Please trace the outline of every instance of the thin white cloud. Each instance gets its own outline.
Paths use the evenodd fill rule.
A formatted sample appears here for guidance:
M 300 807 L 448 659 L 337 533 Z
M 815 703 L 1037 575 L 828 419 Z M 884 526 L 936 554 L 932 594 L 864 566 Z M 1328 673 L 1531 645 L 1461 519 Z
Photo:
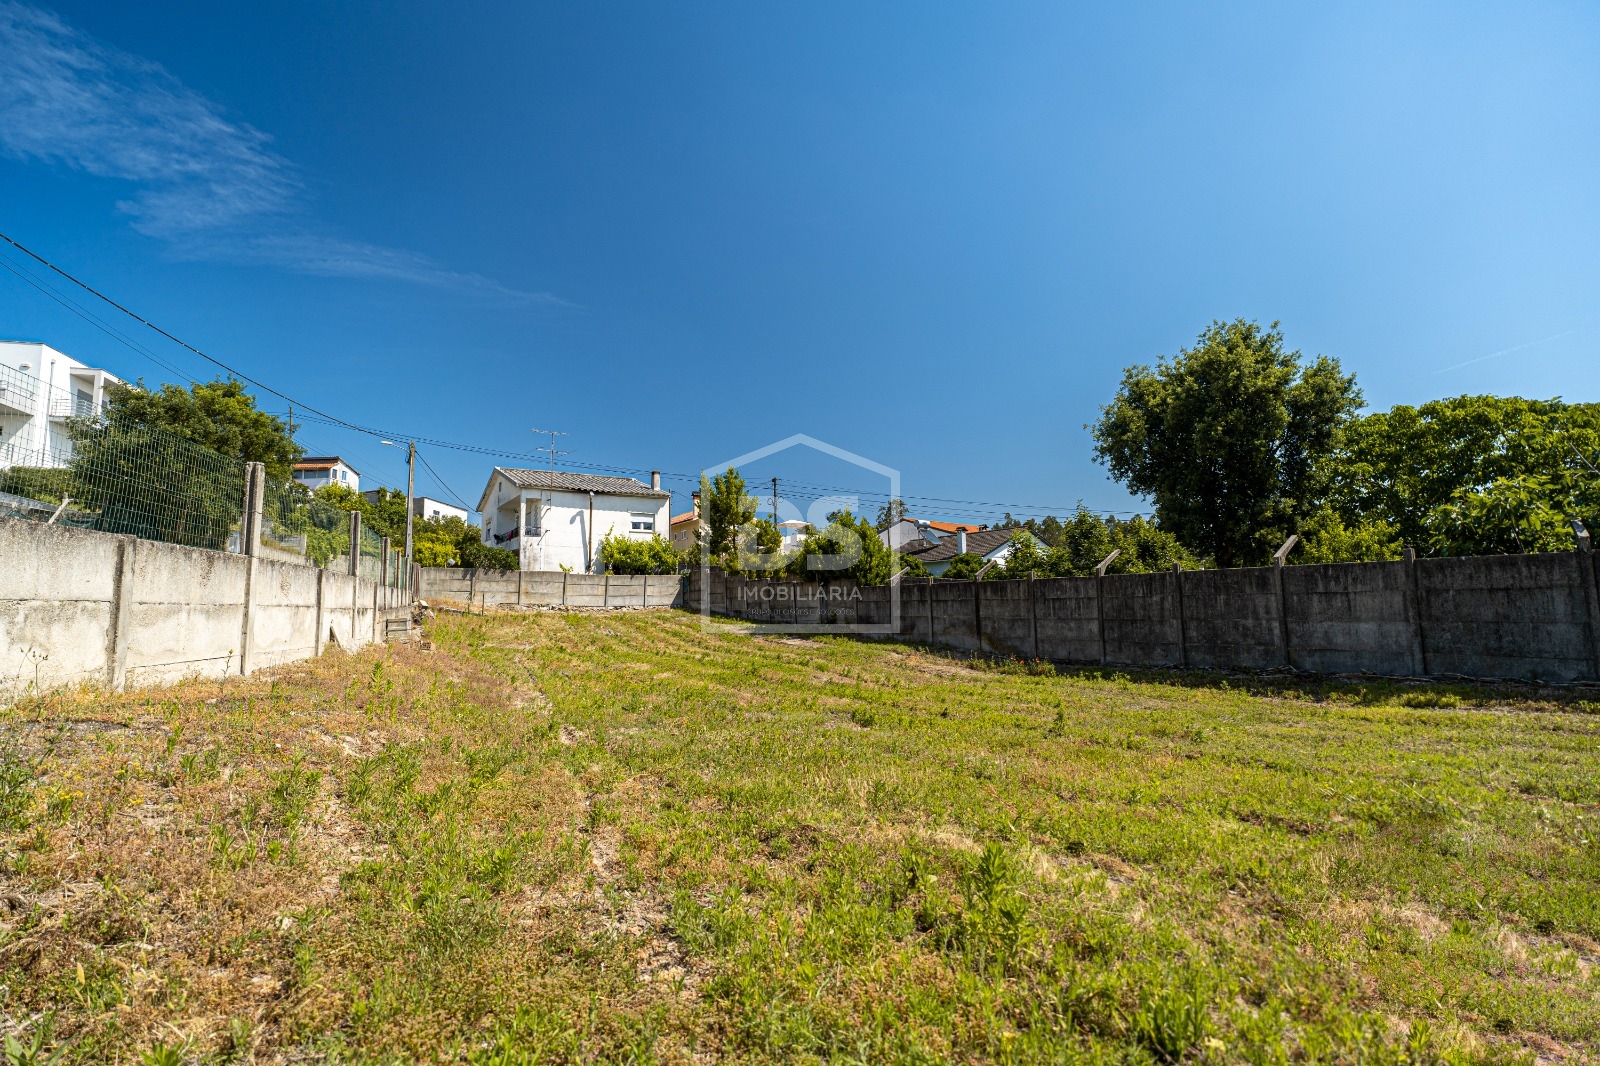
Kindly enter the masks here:
M 21 3 L 0 2 L 0 150 L 19 159 L 50 163 L 133 184 L 134 192 L 118 204 L 138 232 L 170 242 L 178 255 L 270 265 L 313 275 L 394 280 L 473 293 L 514 302 L 562 303 L 552 295 L 517 292 L 478 274 L 452 271 L 421 254 L 317 233 L 304 219 L 304 188 L 293 164 L 270 148 L 270 136 L 245 124 L 230 121 L 216 104 L 191 90 L 157 64 L 107 46 L 72 28 L 51 12 Z

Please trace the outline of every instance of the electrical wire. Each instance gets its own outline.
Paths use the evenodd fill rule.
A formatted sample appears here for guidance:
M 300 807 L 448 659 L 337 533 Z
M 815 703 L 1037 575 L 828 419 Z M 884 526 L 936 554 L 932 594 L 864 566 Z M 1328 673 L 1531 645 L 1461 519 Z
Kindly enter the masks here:
M 418 436 L 350 422 L 296 399 L 199 349 L 140 315 L 1 231 L 0 238 L 39 264 L 175 344 L 237 378 L 295 407 L 298 415 L 364 435 L 384 439 L 404 438 L 427 446 L 469 453 L 531 461 L 545 458 L 537 453 L 512 451 Z M 194 382 L 195 378 L 167 363 L 21 267 L 12 267 L 8 257 L 0 257 L 0 265 L 112 337 L 170 372 Z M 942 506 L 945 513 L 958 514 L 949 507 L 982 508 L 985 516 L 1001 510 L 1020 515 L 1041 517 L 1059 512 L 1068 513 L 1076 509 L 1043 504 L 984 501 L 909 495 L 902 497 L 903 501 Z M 789 482 L 795 489 L 808 489 L 820 494 L 845 493 L 887 502 L 889 495 L 851 487 Z M 560 466 L 632 474 L 646 473 L 646 469 L 564 460 Z M 666 477 L 698 484 L 701 473 L 662 472 Z M 464 500 L 429 467 L 437 482 L 466 507 Z M 1108 510 L 1107 514 L 1137 514 L 1143 512 Z M 800 498 L 821 498 L 802 494 Z

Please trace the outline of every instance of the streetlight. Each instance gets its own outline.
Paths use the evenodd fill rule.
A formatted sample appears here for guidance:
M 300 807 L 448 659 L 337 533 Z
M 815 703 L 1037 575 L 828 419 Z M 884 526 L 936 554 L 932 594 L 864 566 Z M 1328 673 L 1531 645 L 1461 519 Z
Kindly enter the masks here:
M 416 453 L 414 440 L 406 444 L 408 451 L 408 475 L 406 501 L 406 522 L 404 552 L 406 563 L 409 568 L 413 560 L 413 549 L 414 473 Z M 397 443 L 385 440 L 379 443 L 384 446 L 401 447 Z

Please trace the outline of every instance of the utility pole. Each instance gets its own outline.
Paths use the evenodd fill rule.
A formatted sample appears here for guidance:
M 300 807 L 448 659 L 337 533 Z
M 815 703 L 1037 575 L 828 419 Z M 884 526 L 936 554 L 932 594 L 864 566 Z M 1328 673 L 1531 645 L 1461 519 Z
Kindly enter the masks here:
M 414 490 L 416 451 L 414 439 L 408 442 L 408 473 L 406 507 L 406 521 L 404 554 L 408 575 L 413 561 L 413 529 L 415 505 L 414 500 Z
M 564 451 L 558 452 L 555 446 L 557 437 L 569 435 L 565 432 L 548 429 L 533 428 L 532 432 L 536 434 L 546 434 L 550 436 L 549 450 L 549 470 L 546 482 L 546 487 L 541 504 L 539 518 L 539 549 L 540 557 L 535 564 L 535 569 L 542 569 L 542 556 L 546 529 L 544 521 L 546 511 L 550 505 L 554 482 L 555 462 L 557 454 L 568 454 Z M 519 544 L 524 531 L 519 529 Z
M 779 478 L 775 476 L 771 478 L 773 491 L 772 494 L 772 521 L 776 529 L 778 522 L 778 488 Z
M 413 561 L 414 481 L 416 453 L 415 443 L 412 439 L 407 445 L 408 455 L 408 474 L 406 500 L 406 518 L 404 556 L 408 569 Z M 386 440 L 379 440 L 382 446 L 399 447 L 396 443 Z

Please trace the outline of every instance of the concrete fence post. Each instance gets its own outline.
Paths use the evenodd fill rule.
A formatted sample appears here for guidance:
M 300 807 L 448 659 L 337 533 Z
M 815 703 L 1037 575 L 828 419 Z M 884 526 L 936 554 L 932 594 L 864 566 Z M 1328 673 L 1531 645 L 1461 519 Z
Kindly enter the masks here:
M 610 608 L 609 595 L 609 586 L 610 574 L 607 570 L 603 576 L 603 608 Z
M 568 603 L 568 581 L 570 576 L 570 572 L 563 570 L 562 575 L 561 604 L 564 608 Z
M 1273 573 L 1279 624 L 1279 640 L 1285 666 L 1293 670 L 1285 588 L 1284 583 L 1284 570 L 1287 556 L 1299 540 L 1298 534 L 1291 534 L 1273 555 Z
M 380 587 L 388 585 L 392 563 L 390 538 L 384 536 L 381 541 L 380 564 L 378 583 Z
M 976 645 L 979 653 L 983 651 L 982 616 L 981 605 L 981 581 L 975 577 L 971 582 L 973 601 L 973 607 Z
M 242 530 L 242 547 L 247 560 L 241 609 L 239 648 L 239 672 L 242 677 L 248 675 L 254 667 L 252 643 L 252 630 L 254 599 L 254 582 L 259 561 L 264 504 L 264 464 L 250 463 L 246 465 L 247 493 L 249 507 L 246 518 L 246 529 Z
M 1106 572 L 1109 567 L 1121 554 L 1121 549 L 1114 549 L 1095 568 L 1096 584 L 1096 603 L 1098 636 L 1100 648 L 1099 660 L 1103 664 L 1108 661 L 1104 605 Z
M 1402 553 L 1407 572 L 1408 595 L 1406 600 L 1413 631 L 1414 653 L 1413 660 L 1421 676 L 1430 676 L 1430 668 L 1422 606 L 1419 570 L 1415 548 L 1407 545 Z
M 1039 655 L 1036 579 L 1035 573 L 1030 571 L 1027 578 L 1027 590 L 1029 599 L 1031 632 L 1032 658 L 1037 662 Z
M 935 640 L 934 617 L 934 601 L 933 596 L 934 578 L 930 576 L 925 579 L 926 610 L 928 630 L 928 642 L 931 646 Z
M 319 656 L 323 651 L 327 631 L 326 614 L 326 588 L 327 570 L 318 568 L 317 572 L 315 610 L 314 655 Z
M 526 605 L 526 571 L 519 569 L 517 572 L 517 605 L 521 607 Z
M 362 537 L 362 517 L 360 511 L 352 511 L 349 515 L 349 547 L 348 570 L 349 576 L 358 577 Z
M 111 631 L 109 635 L 107 668 L 105 681 L 110 688 L 119 691 L 125 687 L 127 651 L 131 621 L 131 609 L 138 538 L 127 536 L 119 538 L 117 558 L 117 572 L 113 589 L 110 613 Z
M 1178 626 L 1179 661 L 1181 667 L 1187 669 L 1188 665 L 1186 630 L 1186 623 L 1184 615 L 1184 602 L 1182 576 L 1182 564 L 1174 563 L 1172 569 L 1177 622 Z

